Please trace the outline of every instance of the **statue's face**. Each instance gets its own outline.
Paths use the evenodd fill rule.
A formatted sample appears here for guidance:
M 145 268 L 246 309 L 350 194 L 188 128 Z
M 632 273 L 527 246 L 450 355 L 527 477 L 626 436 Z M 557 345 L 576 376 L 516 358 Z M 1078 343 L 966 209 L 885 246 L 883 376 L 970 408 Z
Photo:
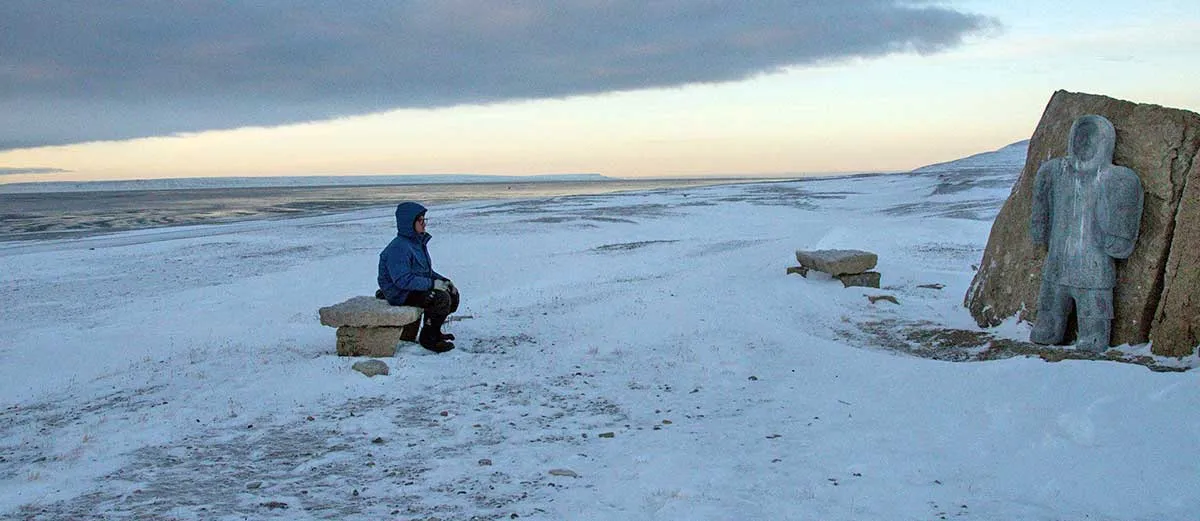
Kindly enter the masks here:
M 1090 162 L 1095 158 L 1099 151 L 1100 146 L 1099 141 L 1099 130 L 1095 123 L 1089 121 L 1080 123 L 1072 137 L 1072 152 L 1075 157 L 1081 161 L 1086 162 Z

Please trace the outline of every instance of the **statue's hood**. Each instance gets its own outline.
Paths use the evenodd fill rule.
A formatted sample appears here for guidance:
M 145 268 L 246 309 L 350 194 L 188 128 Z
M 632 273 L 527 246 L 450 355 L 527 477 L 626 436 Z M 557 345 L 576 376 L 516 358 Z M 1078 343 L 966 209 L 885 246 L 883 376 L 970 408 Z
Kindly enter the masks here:
M 1080 170 L 1092 170 L 1112 163 L 1116 137 L 1115 129 L 1110 121 L 1100 115 L 1084 115 L 1075 120 L 1071 129 L 1067 152 L 1073 166 Z

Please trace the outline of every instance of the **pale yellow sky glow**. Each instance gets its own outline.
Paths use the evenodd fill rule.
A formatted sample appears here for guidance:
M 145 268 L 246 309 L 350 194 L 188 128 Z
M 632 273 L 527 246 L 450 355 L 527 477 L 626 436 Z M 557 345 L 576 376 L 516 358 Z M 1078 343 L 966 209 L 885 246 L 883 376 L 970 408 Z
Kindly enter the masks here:
M 516 175 L 558 173 L 598 173 L 615 177 L 687 177 L 716 175 L 779 176 L 812 173 L 904 170 L 998 148 L 1029 137 L 1050 95 L 1059 88 L 1200 111 L 1200 89 L 1195 89 L 1192 64 L 1200 62 L 1200 26 L 1194 19 L 1118 27 L 1102 25 L 1065 31 L 1045 30 L 1046 20 L 1025 25 L 1014 15 L 980 4 L 976 10 L 999 17 L 1008 29 L 944 53 L 925 56 L 909 54 L 792 70 L 734 83 L 431 110 L 402 110 L 323 122 L 0 152 L 0 168 L 62 168 L 62 173 L 0 175 L 0 183 L 176 177 L 462 173 Z

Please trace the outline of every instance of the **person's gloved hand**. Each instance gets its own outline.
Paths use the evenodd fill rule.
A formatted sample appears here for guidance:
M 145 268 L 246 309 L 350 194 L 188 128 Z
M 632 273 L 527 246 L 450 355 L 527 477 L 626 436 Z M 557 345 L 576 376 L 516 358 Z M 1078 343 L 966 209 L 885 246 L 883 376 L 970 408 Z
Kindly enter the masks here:
M 448 280 L 440 279 L 436 279 L 433 283 L 433 290 L 448 292 L 450 285 Z

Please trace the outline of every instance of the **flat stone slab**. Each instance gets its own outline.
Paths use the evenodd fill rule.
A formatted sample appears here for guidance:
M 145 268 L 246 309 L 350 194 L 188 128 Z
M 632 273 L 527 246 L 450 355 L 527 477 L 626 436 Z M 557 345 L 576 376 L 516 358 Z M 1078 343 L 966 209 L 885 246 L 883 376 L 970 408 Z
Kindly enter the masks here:
M 320 324 L 335 327 L 349 326 L 354 327 L 399 327 L 420 321 L 422 310 L 416 307 L 406 306 L 390 306 L 386 300 L 378 299 L 373 296 L 357 296 L 336 305 L 319 308 Z
M 863 273 L 876 267 L 878 258 L 875 253 L 859 250 L 849 250 L 832 249 L 828 250 L 796 250 L 796 259 L 805 267 L 827 273 L 832 276 Z

